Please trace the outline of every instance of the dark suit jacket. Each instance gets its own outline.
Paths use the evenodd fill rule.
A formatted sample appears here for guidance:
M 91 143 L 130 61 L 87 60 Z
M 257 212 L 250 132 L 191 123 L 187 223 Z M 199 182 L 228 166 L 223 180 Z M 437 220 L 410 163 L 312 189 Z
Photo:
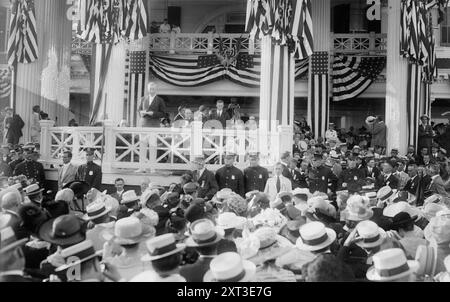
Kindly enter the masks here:
M 417 152 L 420 152 L 420 149 L 426 147 L 429 149 L 431 149 L 432 139 L 432 127 L 429 125 L 425 126 L 421 124 L 420 123 L 418 130 L 418 148 Z
M 19 164 L 16 167 L 14 171 L 14 176 L 24 175 L 29 179 L 33 178 L 38 182 L 41 187 L 43 187 L 45 183 L 45 172 L 42 164 L 38 162 L 34 161 L 24 161 Z
M 78 168 L 75 180 L 80 181 L 84 181 L 88 183 L 91 187 L 91 188 L 95 188 L 101 191 L 102 179 L 102 168 L 94 163 L 88 163 L 80 166 Z
M 224 108 L 222 111 L 222 113 L 219 117 L 216 108 L 212 113 L 209 118 L 209 120 L 218 120 L 222 125 L 223 129 L 227 128 L 226 127 L 226 122 L 231 119 L 230 115 L 228 113 Z
M 113 193 L 109 195 L 114 198 L 120 203 L 122 199 L 122 195 L 120 195 L 116 192 Z M 122 193 L 123 194 L 125 191 Z
M 201 176 L 197 179 L 195 172 L 194 175 L 194 179 L 199 185 L 197 192 L 198 199 L 199 198 L 205 198 L 209 200 L 215 195 L 219 188 L 214 173 L 206 169 L 205 169 Z
M 293 170 L 292 172 L 291 170 L 292 180 L 291 178 L 292 187 L 293 191 L 295 188 L 302 188 L 304 184 L 305 183 L 303 183 L 305 179 L 299 171 L 295 170 Z
M 155 127 L 160 128 L 160 119 L 166 117 L 166 106 L 164 101 L 160 96 L 156 96 L 150 106 L 148 106 L 149 98 L 147 95 L 142 101 L 139 107 L 139 111 L 144 111 L 148 112 L 152 110 L 153 114 L 151 117 L 147 115 L 142 118 L 141 123 L 141 127 Z
M 417 198 L 419 186 L 419 181 L 420 177 L 418 175 L 413 179 L 409 179 L 406 184 L 403 190 L 407 191 L 411 194 L 415 195 Z
M 180 275 L 184 277 L 185 278 L 187 282 L 203 282 L 203 278 L 206 272 L 210 269 L 209 267 L 210 263 L 213 258 L 205 257 L 201 257 L 193 264 L 186 265 L 181 267 L 180 271 Z
M 393 189 L 398 189 L 399 185 L 399 180 L 395 175 L 391 174 L 387 180 L 385 180 L 383 175 L 381 174 L 380 174 L 376 182 L 376 186 L 379 188 L 383 187 L 384 186 L 389 186 Z
M 376 167 L 375 166 L 372 170 L 372 173 L 369 173 L 368 167 L 364 167 L 362 170 L 365 178 L 369 177 L 373 177 L 373 178 L 377 179 L 381 173 L 381 171 Z
M 23 136 L 22 130 L 25 124 L 21 117 L 19 115 L 15 114 L 14 113 L 13 117 L 5 119 L 5 128 L 7 128 L 6 137 L 8 139 L 8 143 L 13 138 L 18 140 L 19 138 Z
M 291 180 L 292 181 L 293 176 L 289 168 L 284 164 L 282 165 L 283 167 L 282 175 L 287 178 Z

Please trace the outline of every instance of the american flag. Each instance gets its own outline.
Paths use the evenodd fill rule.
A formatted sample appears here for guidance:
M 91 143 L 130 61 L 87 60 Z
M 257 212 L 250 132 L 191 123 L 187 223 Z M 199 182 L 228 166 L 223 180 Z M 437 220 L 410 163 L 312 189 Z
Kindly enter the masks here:
M 329 111 L 329 91 L 328 93 L 329 86 L 328 81 L 329 77 L 328 73 L 329 65 L 329 57 L 328 52 L 314 52 L 311 61 L 311 71 L 309 84 L 308 101 L 308 122 L 315 137 L 323 137 L 327 128 Z
M 427 5 L 427 9 L 434 8 L 432 7 L 438 6 L 439 15 L 438 20 L 438 24 L 442 23 L 445 19 L 445 14 L 446 14 L 449 1 L 450 0 L 429 0 Z
M 127 108 L 127 118 L 131 126 L 136 126 L 138 117 L 137 112 L 139 106 L 146 93 L 146 51 L 130 51 L 129 54 L 129 64 L 126 65 L 126 68 L 128 68 L 126 76 L 127 81 L 126 84 L 127 90 L 126 99 L 128 103 Z
M 351 56 L 338 55 L 334 57 L 332 72 L 333 92 L 333 101 L 340 101 L 355 98 L 366 90 L 379 75 L 386 65 L 386 57 L 384 56 L 371 57 Z
M 123 36 L 131 40 L 141 39 L 146 36 L 147 32 L 147 14 L 146 9 L 142 0 L 126 0 L 126 5 L 124 5 L 124 17 L 123 32 Z
M 303 59 L 309 57 L 313 52 L 313 25 L 311 15 L 311 0 L 248 0 L 247 4 L 246 29 L 252 37 L 259 39 L 266 35 L 270 35 L 276 44 L 283 46 L 288 45 L 290 52 L 294 53 L 296 59 Z
M 6 67 L 7 68 L 1 68 L 0 71 L 0 99 L 3 98 L 5 98 L 9 96 L 11 91 L 11 72 L 10 68 Z
M 14 67 L 16 63 L 32 63 L 38 59 L 38 48 L 36 24 L 34 2 L 34 0 L 14 0 L 12 2 L 10 26 L 10 32 L 8 42 L 8 64 Z

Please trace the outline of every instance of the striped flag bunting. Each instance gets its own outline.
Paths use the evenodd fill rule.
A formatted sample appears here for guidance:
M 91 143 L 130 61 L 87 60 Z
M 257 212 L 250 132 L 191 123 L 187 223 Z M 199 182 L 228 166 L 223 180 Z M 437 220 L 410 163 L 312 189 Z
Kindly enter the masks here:
M 444 21 L 445 15 L 446 14 L 449 1 L 450 0 L 429 0 L 427 6 L 427 8 L 428 10 L 436 6 L 438 6 L 438 10 L 439 14 L 438 19 L 438 24 L 442 23 Z
M 370 57 L 353 56 L 335 55 L 332 68 L 333 101 L 340 101 L 355 98 L 364 92 L 373 82 L 379 75 L 385 67 L 386 63 L 386 56 Z
M 421 69 L 422 67 L 416 64 L 408 64 L 408 70 L 407 93 L 407 102 L 408 130 L 409 128 L 408 144 L 411 145 L 417 146 L 418 132 L 419 120 L 420 116 L 423 112 L 423 108 L 421 105 L 421 89 L 422 85 L 421 76 Z
M 272 37 L 273 43 L 283 46 L 289 46 L 289 53 L 293 53 L 296 59 L 304 59 L 310 56 L 313 52 L 313 28 L 311 14 L 311 0 L 248 0 L 247 4 L 246 27 L 251 36 L 257 39 L 262 39 L 262 37 L 268 35 Z
M 11 92 L 11 69 L 7 67 L 5 68 L 0 68 L 0 99 L 4 98 L 9 97 L 9 96 Z
M 161 80 L 176 86 L 185 87 L 191 87 L 202 86 L 217 81 L 225 79 L 229 80 L 237 84 L 249 87 L 260 87 L 261 58 L 259 57 L 246 54 L 239 54 L 234 62 L 229 65 L 224 65 L 217 55 L 178 55 L 150 54 L 150 70 L 155 76 Z M 306 76 L 308 69 L 308 59 L 296 61 L 295 67 L 295 74 L 297 79 Z
M 82 32 L 80 36 L 83 40 L 98 44 L 109 43 L 118 43 L 120 39 L 133 40 L 141 39 L 147 35 L 147 12 L 143 0 L 81 0 L 80 10 L 81 20 L 80 25 Z
M 329 57 L 328 52 L 324 51 L 325 52 L 314 52 L 311 61 L 311 71 L 308 92 L 308 122 L 315 137 L 324 137 L 324 135 L 328 125 L 329 111 L 329 86 L 328 82 L 329 78 L 328 73 L 328 65 Z
M 37 33 L 35 13 L 34 0 L 16 0 L 12 2 L 10 28 L 10 33 L 8 39 L 8 63 L 10 66 L 14 66 L 18 63 L 32 63 L 38 59 L 38 50 Z
M 137 110 L 138 109 L 142 99 L 144 98 L 146 90 L 146 51 L 132 51 L 128 53 L 128 57 L 126 66 L 125 83 L 125 94 L 126 118 L 129 122 L 131 127 L 136 126 L 138 121 Z

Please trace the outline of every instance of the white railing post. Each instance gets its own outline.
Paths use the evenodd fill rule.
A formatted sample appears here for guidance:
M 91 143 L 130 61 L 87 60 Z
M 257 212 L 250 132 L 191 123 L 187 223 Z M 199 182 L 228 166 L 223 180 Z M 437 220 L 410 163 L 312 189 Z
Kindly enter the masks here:
M 213 34 L 214 33 L 210 32 L 208 34 L 208 45 L 207 54 L 213 54 L 214 48 L 214 44 L 213 46 L 214 42 Z
M 204 155 L 203 154 L 203 132 L 202 134 L 203 128 L 202 130 L 203 125 L 202 121 L 196 121 L 194 120 L 191 124 L 191 128 L 190 149 L 190 160 L 192 161 L 195 157 Z
M 82 160 L 81 156 L 80 155 L 80 134 L 78 128 L 79 127 L 73 127 L 72 130 L 72 150 L 71 150 L 73 157 L 72 157 L 74 162 L 76 163 L 80 163 Z
M 41 129 L 40 149 L 41 159 L 47 162 L 51 160 L 51 139 L 50 128 L 54 126 L 55 125 L 55 121 L 49 120 L 41 120 L 39 121 Z
M 113 128 L 115 124 L 113 120 L 104 120 L 104 138 L 103 136 L 104 144 L 103 153 L 102 155 L 103 159 L 102 164 L 102 168 L 103 172 L 109 173 L 112 172 L 112 164 L 115 159 L 116 145 L 115 132 L 114 134 Z
M 370 54 L 374 54 L 376 50 L 375 41 L 376 37 L 375 32 L 370 32 L 369 35 L 369 52 Z
M 248 45 L 248 51 L 250 55 L 254 55 L 255 51 L 255 41 L 254 37 L 250 35 Z
M 175 42 L 176 36 L 175 32 L 171 32 L 170 37 L 170 48 L 169 53 L 171 54 L 175 54 L 176 43 Z

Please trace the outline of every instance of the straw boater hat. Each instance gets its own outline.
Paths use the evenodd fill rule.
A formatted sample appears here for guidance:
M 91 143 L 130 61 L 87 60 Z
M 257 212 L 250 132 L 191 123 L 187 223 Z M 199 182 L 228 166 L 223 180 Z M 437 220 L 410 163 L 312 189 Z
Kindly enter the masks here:
M 24 239 L 17 240 L 16 236 L 12 228 L 11 227 L 7 227 L 0 230 L 0 255 L 17 247 L 24 245 L 28 240 L 27 238 L 22 238 Z
M 425 239 L 429 241 L 435 239 L 438 244 L 450 242 L 450 218 L 447 216 L 436 216 L 431 219 L 429 223 L 424 230 Z
M 385 202 L 389 202 L 389 201 L 394 199 L 395 197 L 394 192 L 390 186 L 385 186 L 381 188 L 380 188 L 377 193 L 377 197 L 380 201 Z
M 428 197 L 424 200 L 424 206 L 428 205 L 426 204 L 435 203 L 439 203 L 441 199 L 439 195 L 435 194 L 432 195 Z
M 244 217 L 238 216 L 233 212 L 226 212 L 219 214 L 216 220 L 217 226 L 225 230 L 235 228 L 240 228 L 246 223 L 247 219 Z
M 300 227 L 299 231 L 300 235 L 296 243 L 297 248 L 301 250 L 308 251 L 312 251 L 310 252 L 321 250 L 330 246 L 336 239 L 336 232 L 330 228 L 326 228 L 324 224 L 320 222 L 310 222 Z
M 146 243 L 148 254 L 143 256 L 141 260 L 145 262 L 158 260 L 181 252 L 187 247 L 183 244 L 177 244 L 176 242 L 175 235 L 171 233 L 168 234 L 165 234 L 149 239 Z
M 370 116 L 366 118 L 365 122 L 370 125 L 375 123 L 376 119 L 376 117 L 372 116 Z
M 134 190 L 130 190 L 123 193 L 122 196 L 121 204 L 125 204 L 139 201 L 140 199 L 141 198 L 137 196 Z
M 57 272 L 65 271 L 71 267 L 79 265 L 82 263 L 87 261 L 96 257 L 101 257 L 103 251 L 95 251 L 93 243 L 91 240 L 86 240 L 74 245 L 69 247 L 61 251 L 61 256 L 66 264 L 57 267 L 55 270 Z M 68 261 L 71 259 L 79 259 L 75 261 Z
M 405 277 L 412 274 L 416 271 L 419 266 L 418 262 L 414 260 L 407 260 L 406 256 L 402 249 L 398 248 L 393 248 L 380 251 L 373 256 L 373 261 L 374 265 L 367 271 L 366 276 L 368 280 L 375 281 L 390 281 Z
M 210 270 L 205 273 L 203 280 L 205 282 L 250 282 L 254 277 L 256 273 L 256 265 L 250 261 L 241 259 L 243 258 L 239 254 L 232 252 L 227 252 L 221 254 L 217 256 L 211 261 L 210 266 Z
M 44 191 L 44 189 L 39 187 L 39 185 L 37 184 L 32 184 L 25 188 L 24 191 L 26 194 L 26 196 L 30 196 L 35 195 L 39 193 Z
M 431 220 L 431 218 L 435 217 L 437 213 L 445 209 L 445 206 L 439 204 L 433 203 L 428 203 L 430 204 L 426 204 L 423 208 L 422 211 L 424 215 L 427 220 Z
M 232 190 L 228 188 L 224 188 L 216 193 L 216 198 L 219 199 L 226 199 L 232 197 L 234 193 L 235 194 Z
M 131 245 L 136 244 L 146 239 L 154 233 L 151 232 L 145 233 L 149 230 L 144 229 L 140 221 L 137 217 L 132 216 L 130 217 L 122 218 L 115 223 L 114 230 L 114 240 L 116 244 L 123 245 Z M 108 234 L 104 234 L 108 237 L 111 236 Z
M 209 246 L 218 243 L 223 237 L 224 232 L 216 227 L 211 220 L 207 219 L 201 219 L 192 223 L 190 227 L 190 232 L 191 236 L 186 241 L 186 246 L 193 247 L 198 247 Z
M 90 204 L 86 207 L 86 212 L 87 212 L 83 217 L 83 219 L 88 220 L 93 220 L 106 215 L 111 211 L 111 207 L 107 206 L 106 205 L 103 201 L 99 200 L 97 200 Z
M 383 215 L 387 217 L 393 218 L 398 214 L 402 212 L 404 212 L 408 213 L 411 217 L 415 217 L 416 219 L 420 216 L 422 216 L 422 215 L 421 211 L 414 207 L 413 207 L 406 202 L 404 201 L 400 201 L 393 204 L 387 206 L 383 211 Z
M 416 273 L 420 276 L 428 275 L 429 276 L 434 276 L 436 268 L 437 262 L 437 248 L 433 246 L 429 245 L 428 246 L 424 245 L 419 245 L 416 252 L 415 259 L 419 264 L 419 266 Z
M 386 232 L 381 228 L 373 221 L 365 220 L 367 221 L 362 221 L 356 226 L 356 230 L 359 236 L 362 240 L 355 243 L 362 248 L 373 248 L 381 245 L 386 237 Z

